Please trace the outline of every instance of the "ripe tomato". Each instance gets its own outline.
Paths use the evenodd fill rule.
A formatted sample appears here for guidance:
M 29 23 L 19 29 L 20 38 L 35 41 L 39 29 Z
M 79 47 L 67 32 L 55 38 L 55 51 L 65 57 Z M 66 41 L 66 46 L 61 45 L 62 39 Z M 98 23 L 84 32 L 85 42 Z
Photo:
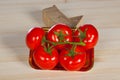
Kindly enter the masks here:
M 86 51 L 86 61 L 85 65 L 81 68 L 81 71 L 87 71 L 91 69 L 93 67 L 94 63 L 94 48 L 92 48 L 87 50 Z
M 48 32 L 47 37 L 48 40 L 54 42 L 66 42 L 64 41 L 68 42 L 71 42 L 72 40 L 72 31 L 70 27 L 64 24 L 57 24 L 53 26 L 52 26 Z M 55 47 L 58 49 L 62 49 L 65 48 L 65 44 L 59 44 Z
M 39 69 L 39 68 L 35 63 L 33 59 L 33 56 L 34 50 L 30 50 L 29 57 L 29 63 L 31 67 L 35 69 Z
M 33 50 L 41 44 L 42 39 L 45 34 L 45 32 L 42 28 L 38 27 L 33 27 L 35 28 L 30 29 L 27 34 L 26 39 L 26 43 L 29 49 L 30 48 L 32 50 Z
M 49 52 L 45 51 L 45 48 L 43 46 L 39 46 L 35 51 L 33 54 L 33 58 L 35 62 L 35 63 L 39 68 L 44 69 L 53 69 L 58 63 L 58 53 L 56 49 L 54 48 L 51 49 L 51 53 L 47 53 Z
M 74 38 L 76 42 L 79 42 L 81 40 L 86 44 L 85 47 L 87 49 L 93 48 L 96 44 L 98 40 L 98 32 L 96 28 L 94 26 L 90 24 L 86 24 L 82 26 L 81 26 L 75 31 L 74 36 L 77 36 Z M 84 39 L 80 39 L 80 35 L 81 37 Z M 78 31 L 78 29 L 79 29 L 79 30 Z M 81 31 L 82 31 L 82 32 L 81 33 Z
M 86 61 L 86 54 L 85 49 L 79 46 L 76 47 L 74 52 L 76 53 L 76 54 L 72 56 L 68 55 L 71 54 L 70 50 L 65 50 L 65 49 L 61 51 L 60 56 L 60 63 L 62 66 L 63 67 L 67 70 L 74 71 L 80 70 L 84 65 Z

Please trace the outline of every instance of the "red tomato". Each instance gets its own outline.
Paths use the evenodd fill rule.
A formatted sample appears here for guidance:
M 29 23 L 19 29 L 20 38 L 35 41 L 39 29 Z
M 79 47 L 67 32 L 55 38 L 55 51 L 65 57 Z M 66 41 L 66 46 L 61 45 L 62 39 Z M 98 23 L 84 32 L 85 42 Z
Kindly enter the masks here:
M 43 46 L 41 46 L 36 49 L 36 50 L 33 54 L 33 58 L 35 62 L 35 63 L 39 68 L 44 69 L 53 69 L 58 63 L 58 53 L 56 49 L 54 48 L 51 49 L 51 53 L 49 53 L 46 51 L 45 50 Z
M 92 48 L 87 50 L 86 51 L 86 61 L 85 65 L 81 68 L 81 71 L 87 71 L 91 69 L 93 67 L 94 63 L 94 48 Z
M 29 57 L 29 63 L 31 67 L 35 69 L 39 69 L 39 68 L 35 63 L 33 59 L 33 56 L 34 50 L 30 50 Z
M 75 31 L 74 36 L 76 36 L 75 39 L 76 42 L 79 42 L 81 40 L 79 36 L 84 37 L 84 39 L 82 41 L 86 44 L 85 46 L 86 49 L 90 49 L 90 48 L 93 48 L 95 46 L 98 40 L 98 32 L 97 29 L 93 25 L 90 24 L 85 24 L 85 25 L 81 26 Z M 84 35 L 84 34 L 82 34 L 84 32 L 85 33 L 86 30 L 86 34 Z M 80 32 L 81 29 L 82 33 Z M 79 29 L 79 30 L 78 30 Z M 85 35 L 86 35 L 86 36 Z M 85 37 L 84 37 L 85 36 Z
M 66 42 L 64 41 L 71 42 L 72 40 L 72 31 L 70 27 L 64 24 L 57 24 L 53 26 L 52 26 L 48 32 L 47 38 L 49 41 L 56 42 Z M 59 44 L 55 47 L 58 49 L 62 49 L 65 48 L 65 45 L 63 44 Z
M 27 34 L 26 39 L 26 43 L 29 49 L 30 48 L 32 50 L 33 50 L 41 44 L 42 39 L 45 34 L 45 32 L 42 28 L 38 27 L 33 27 L 35 28 L 30 29 Z
M 84 49 L 85 48 L 83 48 L 79 46 L 76 47 L 74 52 L 77 53 L 73 56 L 69 56 L 68 54 L 70 54 L 70 50 L 65 50 L 65 48 L 62 52 L 61 50 L 60 57 L 60 63 L 62 66 L 63 67 L 67 70 L 74 71 L 80 70 L 84 65 L 86 61 L 86 53 Z

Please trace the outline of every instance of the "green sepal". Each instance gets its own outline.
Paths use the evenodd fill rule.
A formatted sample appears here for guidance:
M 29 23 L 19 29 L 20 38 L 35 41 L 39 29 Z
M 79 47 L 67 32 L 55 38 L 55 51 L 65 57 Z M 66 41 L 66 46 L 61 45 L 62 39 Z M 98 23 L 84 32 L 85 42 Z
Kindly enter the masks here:
M 64 34 L 62 33 L 64 32 L 60 31 L 58 32 L 54 32 L 55 36 L 56 34 L 59 40 L 59 42 L 60 42 L 64 41 L 65 37 L 66 36 L 68 35 Z
M 46 37 L 44 36 L 43 36 L 41 44 L 44 45 L 45 45 L 46 41 Z
M 76 45 L 73 45 L 71 49 L 67 55 L 68 56 L 72 57 L 73 59 L 76 54 L 75 49 L 76 49 Z
M 79 29 L 77 30 L 80 32 L 79 39 L 80 37 L 80 42 L 84 41 L 82 40 L 86 38 L 86 33 L 87 29 L 86 29 L 83 31 Z
M 49 42 L 46 47 L 46 45 L 44 45 L 44 49 L 47 53 L 51 55 L 52 54 L 52 50 L 53 46 L 50 46 Z

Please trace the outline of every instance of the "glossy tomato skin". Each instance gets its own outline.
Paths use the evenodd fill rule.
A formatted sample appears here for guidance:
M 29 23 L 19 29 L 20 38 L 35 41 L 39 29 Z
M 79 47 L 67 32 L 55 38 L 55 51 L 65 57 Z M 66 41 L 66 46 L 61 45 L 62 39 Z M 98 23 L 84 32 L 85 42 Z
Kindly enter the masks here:
M 79 46 L 77 46 L 75 50 L 76 54 L 77 53 L 74 57 L 70 56 L 68 56 L 69 52 L 69 50 L 65 50 L 65 48 L 62 52 L 61 50 L 60 57 L 60 63 L 64 69 L 71 71 L 77 71 L 81 69 L 84 65 L 86 61 L 86 54 L 85 49 Z
M 60 42 L 60 38 L 59 40 L 58 35 L 55 34 L 55 32 L 60 33 L 60 30 L 64 36 L 64 39 L 61 41 L 64 42 L 66 41 L 71 42 L 72 40 L 72 31 L 70 27 L 64 24 L 57 24 L 53 26 L 52 26 L 48 32 L 47 37 L 47 39 L 53 42 Z M 57 45 L 56 47 L 57 49 L 61 49 L 65 48 L 66 45 Z
M 94 63 L 94 48 L 92 48 L 87 50 L 86 51 L 86 61 L 85 65 L 81 68 L 81 71 L 87 71 L 91 69 L 93 67 Z
M 86 38 L 83 39 L 83 41 L 86 45 L 87 46 L 83 46 L 87 49 L 90 49 L 94 47 L 96 44 L 98 40 L 98 31 L 97 30 L 93 25 L 89 24 L 85 24 L 85 25 L 79 27 L 78 29 L 79 29 L 83 32 L 86 30 L 84 29 L 88 29 L 86 31 Z M 77 36 L 81 35 L 79 31 L 79 30 L 76 30 L 74 34 L 76 36 Z M 80 39 L 79 37 L 75 37 L 74 39 L 77 43 L 78 41 L 79 43 Z
M 35 62 L 35 63 L 39 68 L 44 69 L 48 69 L 49 70 L 54 68 L 58 63 L 58 53 L 56 49 L 54 48 L 51 49 L 51 54 L 45 51 L 44 47 L 43 46 L 39 46 L 33 54 L 33 59 Z
M 45 32 L 42 28 L 38 27 L 33 27 L 35 28 L 31 28 L 28 32 L 26 36 L 26 43 L 28 47 L 29 48 L 31 49 L 29 50 L 33 50 L 38 47 L 41 43 L 43 36 L 45 36 Z
M 36 69 L 40 69 L 35 63 L 33 59 L 33 56 L 34 50 L 30 50 L 29 57 L 29 63 L 32 68 Z

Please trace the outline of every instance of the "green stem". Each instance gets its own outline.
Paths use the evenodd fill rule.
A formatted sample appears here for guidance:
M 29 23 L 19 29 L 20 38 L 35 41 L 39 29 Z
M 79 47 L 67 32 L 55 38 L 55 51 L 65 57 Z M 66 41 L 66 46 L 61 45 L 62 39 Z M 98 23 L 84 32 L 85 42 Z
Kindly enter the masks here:
M 73 51 L 75 51 L 76 47 L 76 45 L 73 45 L 72 48 Z
M 55 46 L 56 44 L 57 43 L 47 40 L 44 41 L 47 42 Z
M 55 46 L 61 44 L 66 44 L 79 45 L 84 46 L 87 45 L 83 42 L 82 41 L 78 42 L 53 42 L 46 39 L 44 41 L 49 43 Z
M 44 45 L 44 47 L 45 51 L 51 55 L 52 53 L 52 48 L 55 46 L 52 45 L 51 47 L 50 44 L 47 44 L 47 46 Z
M 77 45 L 73 45 L 70 51 L 69 52 L 68 56 L 72 57 L 73 59 L 76 54 L 75 52 L 76 46 Z
M 79 45 L 83 46 L 87 45 L 83 42 L 57 42 L 57 44 L 66 44 Z
M 66 44 L 79 45 L 83 46 L 87 45 L 83 42 L 54 42 L 47 40 L 45 41 L 52 44 L 55 46 L 56 45 L 62 44 Z

